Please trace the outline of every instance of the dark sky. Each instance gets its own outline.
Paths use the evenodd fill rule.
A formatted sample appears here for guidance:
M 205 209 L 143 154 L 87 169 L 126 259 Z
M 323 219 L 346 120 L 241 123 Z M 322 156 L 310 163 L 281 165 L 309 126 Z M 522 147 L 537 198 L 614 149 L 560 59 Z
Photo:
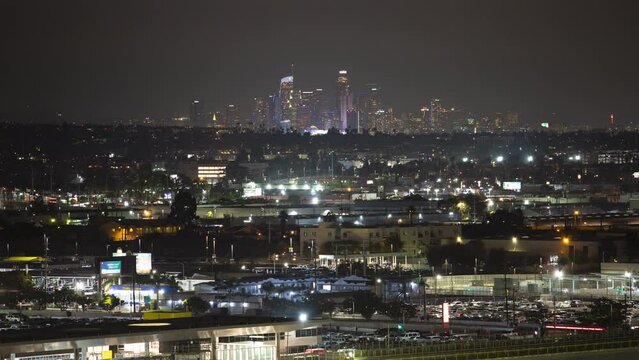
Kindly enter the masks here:
M 58 112 L 71 121 L 98 121 L 144 115 L 163 116 L 188 113 L 188 103 L 197 97 L 205 102 L 208 111 L 232 102 L 247 110 L 253 97 L 276 91 L 279 78 L 288 74 L 291 62 L 296 64 L 296 81 L 300 88 L 334 88 L 337 69 L 348 69 L 356 90 L 367 83 L 378 83 L 384 89 L 387 102 L 399 111 L 416 111 L 429 97 L 441 97 L 446 103 L 478 111 L 519 110 L 528 121 L 536 121 L 555 111 L 560 119 L 573 123 L 602 123 L 613 110 L 618 120 L 639 121 L 639 1 L 535 0 L 480 1 L 375 0 L 215 1 L 137 1 L 46 1 L 0 0 L 0 120 L 41 119 Z

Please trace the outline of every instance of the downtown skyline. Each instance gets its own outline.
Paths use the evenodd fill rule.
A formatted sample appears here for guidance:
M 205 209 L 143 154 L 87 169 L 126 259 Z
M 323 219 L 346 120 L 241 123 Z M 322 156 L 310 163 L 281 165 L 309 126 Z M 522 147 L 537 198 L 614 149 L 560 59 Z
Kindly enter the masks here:
M 290 74 L 290 64 L 294 63 L 297 89 L 335 89 L 335 72 L 347 68 L 355 91 L 373 82 L 383 88 L 386 101 L 398 113 L 416 112 L 434 97 L 475 112 L 518 111 L 526 122 L 539 122 L 554 113 L 567 124 L 601 125 L 612 112 L 619 123 L 635 121 L 638 114 L 635 84 L 639 76 L 635 65 L 639 54 L 631 39 L 639 30 L 630 17 L 637 5 L 630 1 L 596 2 L 587 1 L 539 2 L 515 5 L 505 1 L 471 1 L 325 2 L 190 2 L 188 7 L 150 2 L 115 2 L 93 6 L 71 1 L 53 4 L 26 2 L 3 4 L 3 78 L 0 119 L 4 121 L 51 121 L 59 114 L 64 121 L 108 123 L 119 119 L 187 115 L 189 102 L 200 98 L 211 112 L 233 103 L 246 115 L 255 97 L 268 95 L 277 89 L 279 79 Z

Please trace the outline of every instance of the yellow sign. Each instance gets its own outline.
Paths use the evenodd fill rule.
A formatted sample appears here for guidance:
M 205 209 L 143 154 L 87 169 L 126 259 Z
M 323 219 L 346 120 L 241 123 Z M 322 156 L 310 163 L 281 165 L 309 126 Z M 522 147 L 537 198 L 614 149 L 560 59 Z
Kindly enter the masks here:
M 111 359 L 113 358 L 113 354 L 111 350 L 101 351 L 101 359 L 105 360 L 107 359 Z

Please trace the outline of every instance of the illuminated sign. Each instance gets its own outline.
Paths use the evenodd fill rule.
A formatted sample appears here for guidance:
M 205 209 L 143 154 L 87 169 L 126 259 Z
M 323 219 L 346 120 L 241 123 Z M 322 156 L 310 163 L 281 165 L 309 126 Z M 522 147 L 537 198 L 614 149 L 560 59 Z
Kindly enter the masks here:
M 541 127 L 545 128 L 549 128 L 549 123 L 547 122 L 542 122 L 541 125 Z
M 152 257 L 151 253 L 137 253 L 133 254 L 136 258 L 136 274 L 150 274 L 152 270 Z M 121 252 L 117 252 L 113 253 L 113 257 L 123 257 L 128 254 Z
M 450 307 L 449 303 L 445 302 L 442 305 L 442 322 L 445 326 L 446 325 L 450 323 Z
M 504 190 L 509 190 L 520 191 L 521 189 L 521 182 L 517 181 L 512 181 L 508 182 L 503 182 L 503 186 L 502 186 Z
M 121 271 L 122 265 L 121 261 L 102 261 L 100 264 L 100 274 L 105 275 L 120 275 Z

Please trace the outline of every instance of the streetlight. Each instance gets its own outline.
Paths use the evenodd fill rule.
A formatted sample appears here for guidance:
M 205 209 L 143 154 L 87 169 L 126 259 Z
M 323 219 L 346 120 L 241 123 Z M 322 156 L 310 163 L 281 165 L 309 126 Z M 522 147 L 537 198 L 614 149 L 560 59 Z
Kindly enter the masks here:
M 634 281 L 632 278 L 632 273 L 627 271 L 624 274 L 625 277 L 629 279 L 629 294 L 630 300 L 632 303 L 632 282 Z
M 560 288 L 563 294 L 563 292 L 562 280 L 564 273 L 563 275 L 563 271 L 559 270 L 555 270 L 554 275 L 554 277 L 558 279 L 560 282 Z M 556 297 L 557 296 L 553 295 L 553 317 L 555 323 L 556 321 Z M 552 292 L 552 287 L 551 290 Z
M 513 236 L 511 240 L 513 244 L 514 250 L 515 251 L 516 251 L 517 241 L 518 243 L 518 238 L 515 236 Z
M 574 275 L 574 271 L 575 253 L 575 247 L 576 246 L 572 245 L 572 249 L 571 266 L 571 271 Z M 562 239 L 563 243 L 567 246 L 569 246 L 568 251 L 570 257 L 570 238 L 568 237 L 563 237 Z

